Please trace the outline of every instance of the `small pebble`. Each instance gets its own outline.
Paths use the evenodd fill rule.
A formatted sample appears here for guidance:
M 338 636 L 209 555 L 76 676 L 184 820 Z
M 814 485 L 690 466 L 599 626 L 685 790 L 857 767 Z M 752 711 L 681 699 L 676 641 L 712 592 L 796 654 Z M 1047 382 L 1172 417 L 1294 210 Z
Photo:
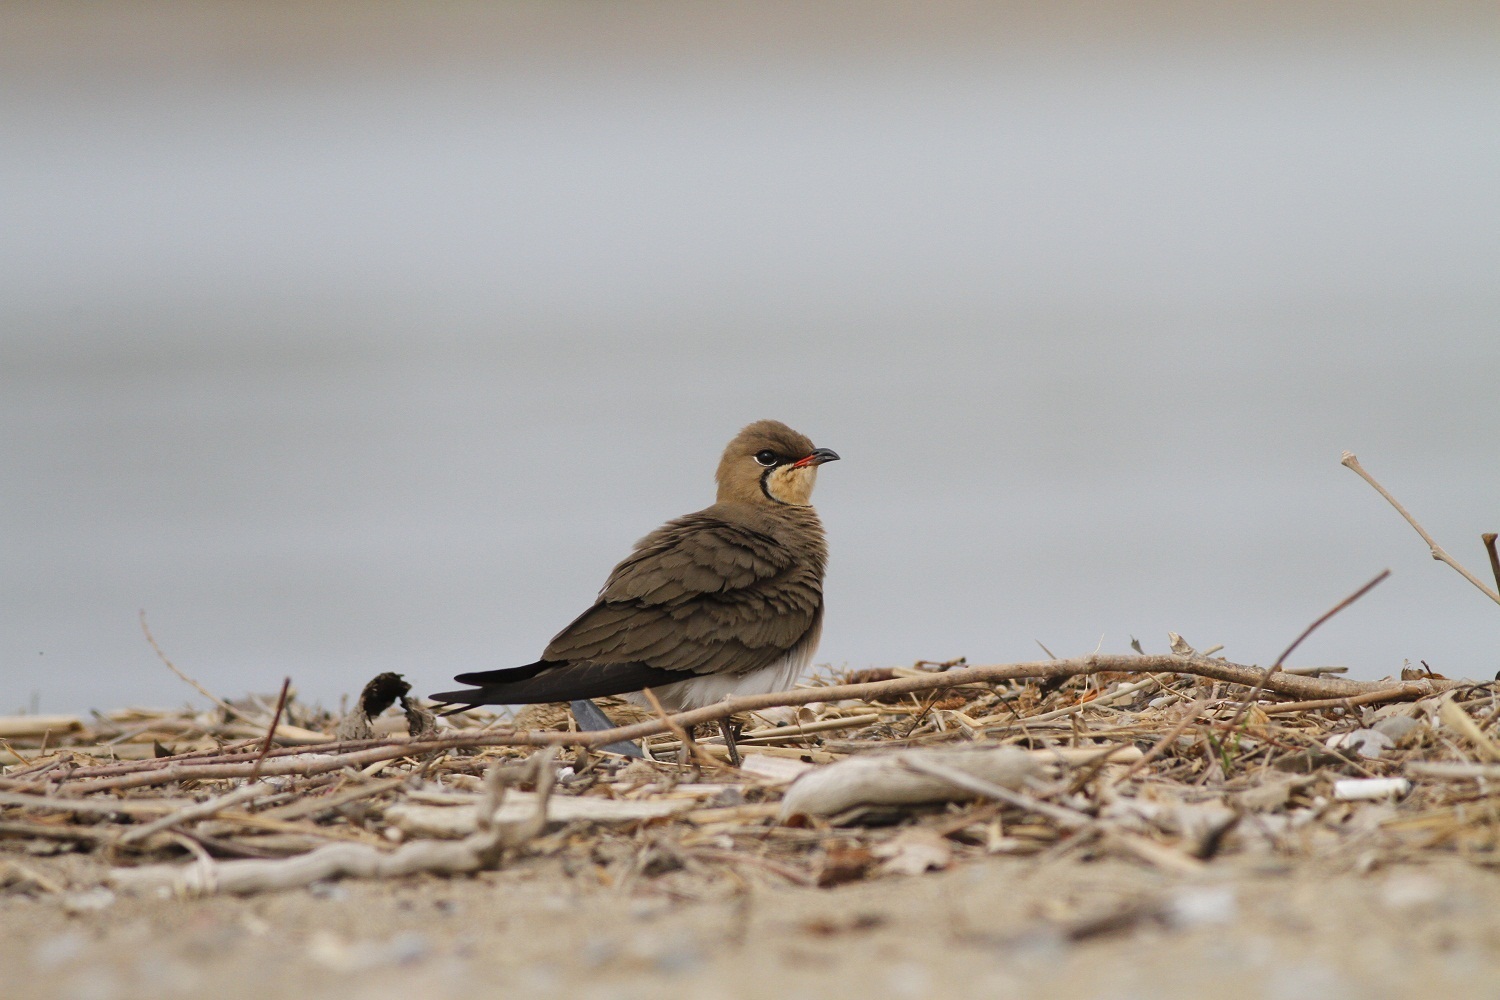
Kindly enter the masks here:
M 654 920 L 664 915 L 670 909 L 670 905 L 662 900 L 644 899 L 631 900 L 628 909 L 631 920 L 642 921 Z
M 1372 729 L 1383 734 L 1395 743 L 1399 743 L 1422 725 L 1422 721 L 1406 716 L 1395 716 L 1380 720 L 1373 725 Z

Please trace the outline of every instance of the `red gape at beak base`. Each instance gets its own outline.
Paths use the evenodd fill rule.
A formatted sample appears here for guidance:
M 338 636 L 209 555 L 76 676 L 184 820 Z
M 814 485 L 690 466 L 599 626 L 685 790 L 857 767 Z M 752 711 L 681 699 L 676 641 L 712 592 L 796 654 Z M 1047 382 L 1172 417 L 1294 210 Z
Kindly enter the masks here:
M 829 462 L 839 460 L 840 456 L 829 448 L 820 448 L 792 463 L 791 468 L 801 468 L 819 465 Z

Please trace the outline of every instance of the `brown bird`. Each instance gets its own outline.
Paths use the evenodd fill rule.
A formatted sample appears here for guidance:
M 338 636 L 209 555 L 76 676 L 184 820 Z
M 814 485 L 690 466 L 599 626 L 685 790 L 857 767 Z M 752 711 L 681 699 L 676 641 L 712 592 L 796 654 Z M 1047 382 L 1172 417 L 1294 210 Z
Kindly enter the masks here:
M 594 604 L 553 638 L 537 662 L 518 667 L 461 674 L 455 680 L 475 687 L 435 694 L 433 699 L 461 706 L 570 701 L 580 700 L 652 689 L 664 707 L 675 711 L 705 706 L 730 696 L 788 689 L 810 662 L 820 639 L 823 611 L 822 583 L 827 559 L 826 536 L 810 500 L 819 466 L 840 457 L 778 421 L 762 420 L 745 427 L 728 445 L 716 471 L 717 497 L 714 505 L 668 522 L 638 542 L 631 554 L 614 568 Z M 725 737 L 733 753 L 732 735 L 725 726 Z

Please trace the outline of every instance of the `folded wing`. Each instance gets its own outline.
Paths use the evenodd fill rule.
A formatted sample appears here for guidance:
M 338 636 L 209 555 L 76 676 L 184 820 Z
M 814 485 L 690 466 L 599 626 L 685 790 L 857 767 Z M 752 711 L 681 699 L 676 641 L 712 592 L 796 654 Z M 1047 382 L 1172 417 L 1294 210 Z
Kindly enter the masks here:
M 634 552 L 614 569 L 594 605 L 555 636 L 538 662 L 527 666 L 459 675 L 456 680 L 479 688 L 433 695 L 436 699 L 463 704 L 508 704 L 599 697 L 682 680 L 700 673 L 742 674 L 768 666 L 785 656 L 817 622 L 821 606 L 822 560 L 798 559 L 773 537 L 704 512 L 673 520 L 641 541 Z

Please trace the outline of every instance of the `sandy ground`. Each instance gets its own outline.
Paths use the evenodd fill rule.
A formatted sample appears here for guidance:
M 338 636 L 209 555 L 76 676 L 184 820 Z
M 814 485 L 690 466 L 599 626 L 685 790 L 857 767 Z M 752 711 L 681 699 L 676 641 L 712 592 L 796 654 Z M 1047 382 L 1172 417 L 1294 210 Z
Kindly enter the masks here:
M 1494 997 L 1500 994 L 1500 874 L 1458 860 L 1361 874 L 1311 862 L 1222 860 L 1203 875 L 1177 876 L 1123 862 L 998 858 L 921 876 L 892 876 L 830 889 L 756 890 L 736 898 L 689 902 L 664 898 L 648 880 L 626 894 L 566 877 L 552 859 L 535 859 L 472 879 L 421 878 L 392 884 L 346 882 L 244 899 L 129 898 L 95 890 L 58 895 L 0 897 L 0 967 L 5 996 L 105 1000 L 147 996 L 437 998 L 485 994 L 617 998 L 687 995 L 742 997 L 936 997 L 940 996 L 1357 998 L 1368 997 Z M 98 863 L 84 857 L 35 858 L 4 854 L 50 876 L 82 886 L 102 874 Z M 1110 927 L 1108 917 L 1143 906 L 1152 913 Z

